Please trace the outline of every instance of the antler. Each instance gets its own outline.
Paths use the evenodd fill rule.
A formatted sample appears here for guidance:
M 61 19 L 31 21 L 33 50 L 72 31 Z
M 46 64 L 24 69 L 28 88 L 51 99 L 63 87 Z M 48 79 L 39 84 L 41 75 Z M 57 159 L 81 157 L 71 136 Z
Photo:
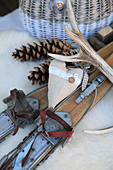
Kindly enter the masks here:
M 113 126 L 108 128 L 102 129 L 98 130 L 100 129 L 94 130 L 83 130 L 84 132 L 89 134 L 96 135 L 104 134 L 108 133 L 113 132 Z
M 73 30 L 72 32 L 67 26 L 65 26 L 65 30 L 68 35 L 71 39 L 77 43 L 80 48 L 80 50 L 78 54 L 72 56 L 68 56 L 68 57 L 60 55 L 52 54 L 49 53 L 50 56 L 59 60 L 69 62 L 76 62 L 83 61 L 88 62 L 97 67 L 113 84 L 113 69 L 102 59 L 90 45 L 84 37 L 80 31 L 77 25 L 77 24 L 72 7 L 71 2 L 71 0 L 67 0 L 67 6 L 69 18 L 71 26 Z

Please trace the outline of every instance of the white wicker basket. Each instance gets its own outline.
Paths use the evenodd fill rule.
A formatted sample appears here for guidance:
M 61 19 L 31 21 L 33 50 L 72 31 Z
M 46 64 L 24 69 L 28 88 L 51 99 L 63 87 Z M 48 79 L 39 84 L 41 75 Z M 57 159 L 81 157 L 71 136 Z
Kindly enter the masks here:
M 68 18 L 66 6 L 66 0 L 61 0 L 60 2 L 62 1 L 64 6 L 62 10 L 59 10 L 58 7 L 59 0 L 20 0 L 19 4 L 20 8 L 22 22 L 24 26 L 25 30 L 29 31 L 32 35 L 42 40 L 48 38 L 52 37 L 54 38 L 58 37 L 63 39 L 70 40 L 66 33 L 65 32 L 64 26 L 65 24 L 69 26 L 71 29 Z M 100 29 L 113 22 L 113 0 L 72 0 L 73 9 L 78 23 L 78 25 L 81 31 L 87 40 L 88 38 L 94 34 Z

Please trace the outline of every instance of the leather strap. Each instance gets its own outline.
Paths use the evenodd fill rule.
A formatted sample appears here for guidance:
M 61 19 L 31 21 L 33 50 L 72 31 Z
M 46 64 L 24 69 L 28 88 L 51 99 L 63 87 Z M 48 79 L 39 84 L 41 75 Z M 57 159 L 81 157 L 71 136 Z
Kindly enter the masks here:
M 54 131 L 52 132 L 48 132 L 49 137 L 61 137 L 59 138 L 63 137 L 68 138 L 66 137 L 71 137 L 73 133 L 73 131 Z
M 27 110 L 25 111 L 33 112 L 34 109 L 30 106 L 30 104 L 26 101 L 24 93 L 22 91 L 18 91 L 16 92 L 17 98 L 23 107 L 23 109 Z
M 11 91 L 10 92 L 13 104 L 13 110 L 12 108 L 13 114 L 13 118 L 15 117 L 19 117 L 27 119 L 34 119 L 34 114 L 36 114 L 34 111 L 34 110 L 26 100 L 25 97 L 24 93 L 21 91 L 17 91 L 19 90 L 15 89 Z M 17 102 L 17 100 L 20 104 L 16 109 L 15 111 L 15 109 Z
M 72 131 L 71 125 L 70 127 L 69 124 L 68 124 L 60 117 L 53 112 L 49 110 L 45 111 L 47 110 L 44 110 L 40 111 L 40 114 L 42 122 L 42 128 L 43 126 L 45 130 L 45 124 L 44 126 L 45 122 L 45 117 L 46 115 L 60 123 L 67 131 Z
M 38 132 L 38 133 L 35 137 L 34 141 L 33 141 L 29 150 L 24 158 L 23 157 L 22 163 L 22 167 L 24 166 L 27 160 L 32 149 L 34 143 L 37 137 L 42 133 L 47 136 L 52 137 L 57 137 L 61 138 L 64 137 L 68 138 L 66 137 L 71 137 L 73 133 L 71 126 L 70 126 L 61 118 L 53 112 L 49 110 L 45 111 L 47 110 L 42 110 L 41 112 L 40 110 L 40 115 L 42 123 L 42 131 Z M 56 131 L 46 132 L 45 125 L 45 121 L 46 115 L 55 120 L 59 122 L 67 131 Z
M 40 115 L 42 123 L 42 128 L 44 132 L 45 130 L 45 122 L 46 112 L 47 111 L 44 110 L 40 111 Z
M 13 106 L 12 110 L 11 110 L 13 114 L 13 118 L 15 119 L 15 108 L 17 99 L 16 92 L 18 90 L 15 89 L 11 91 L 10 92 L 13 104 Z
M 29 120 L 34 119 L 36 118 L 38 113 L 37 111 L 35 112 L 34 110 L 26 100 L 25 98 L 25 94 L 21 91 L 16 90 L 18 89 L 14 89 L 10 91 L 12 101 L 13 105 L 13 108 L 11 110 L 12 115 L 14 120 L 16 121 L 17 119 L 17 126 L 13 134 L 14 135 L 18 132 L 19 126 L 19 117 L 22 118 L 27 119 Z

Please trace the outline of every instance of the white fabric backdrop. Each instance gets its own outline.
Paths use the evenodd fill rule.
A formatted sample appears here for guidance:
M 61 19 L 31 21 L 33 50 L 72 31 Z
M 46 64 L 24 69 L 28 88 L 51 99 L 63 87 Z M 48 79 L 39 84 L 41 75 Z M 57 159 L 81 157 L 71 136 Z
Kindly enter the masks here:
M 83 119 L 79 122 L 75 128 L 75 131 L 73 136 L 71 142 L 66 145 L 63 149 L 60 147 L 40 166 L 37 168 L 40 170 L 45 170 L 43 169 L 52 170 L 89 170 L 87 169 L 96 170 L 113 170 L 113 133 L 106 134 L 102 135 L 89 135 L 84 133 L 82 129 L 96 129 L 108 127 L 113 125 L 113 88 L 94 108 L 85 115 Z M 22 44 L 26 44 L 27 42 L 31 43 L 36 40 L 28 35 L 28 34 L 24 32 L 19 16 L 19 12 L 18 9 L 12 13 L 0 18 L 0 111 L 3 111 L 7 107 L 3 104 L 2 100 L 9 95 L 9 91 L 14 88 L 21 89 L 27 93 L 36 88 L 38 86 L 32 86 L 30 82 L 27 79 L 28 71 L 33 69 L 34 66 L 36 66 L 36 63 L 30 62 L 26 63 L 22 63 L 13 59 L 11 55 L 15 48 L 19 48 Z M 24 137 L 27 134 L 34 128 L 34 125 L 26 127 L 24 130 L 20 128 L 18 134 L 15 136 L 8 136 L 5 141 L 0 144 L 0 158 L 14 148 Z

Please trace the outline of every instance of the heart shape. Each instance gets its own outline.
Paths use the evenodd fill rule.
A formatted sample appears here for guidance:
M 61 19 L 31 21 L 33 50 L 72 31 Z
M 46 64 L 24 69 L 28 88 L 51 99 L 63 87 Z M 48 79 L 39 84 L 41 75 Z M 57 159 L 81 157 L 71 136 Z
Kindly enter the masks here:
M 79 68 L 76 68 L 66 69 L 66 65 L 65 62 L 54 59 L 51 63 L 49 69 L 49 74 L 48 91 L 48 104 L 49 108 L 53 108 L 61 101 L 70 94 L 80 85 L 83 75 L 83 70 Z

